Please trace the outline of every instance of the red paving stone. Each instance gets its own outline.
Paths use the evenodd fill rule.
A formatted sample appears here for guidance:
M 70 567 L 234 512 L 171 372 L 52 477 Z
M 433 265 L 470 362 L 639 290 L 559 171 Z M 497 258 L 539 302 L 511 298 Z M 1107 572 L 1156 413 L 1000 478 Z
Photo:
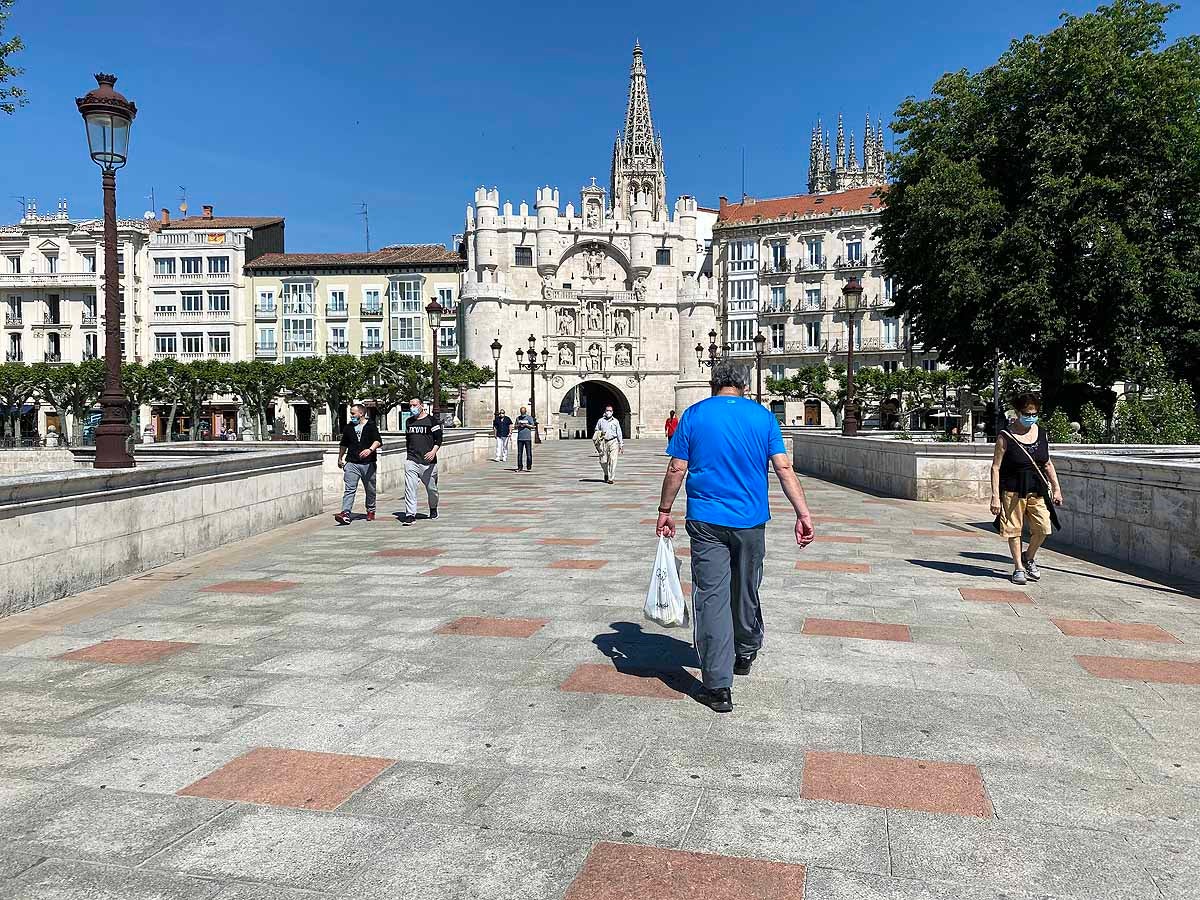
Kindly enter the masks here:
M 95 662 L 114 664 L 137 664 L 157 661 L 200 645 L 195 643 L 153 640 L 111 639 L 60 655 L 58 659 L 73 661 Z
M 808 751 L 804 755 L 801 797 L 810 800 L 820 800 L 892 809 L 954 814 L 991 818 L 992 810 L 978 767 L 971 765 L 904 758 L 841 753 Z
M 393 558 L 427 558 L 440 555 L 446 552 L 444 549 L 436 548 L 394 548 L 377 551 L 373 555 L 378 557 Z
M 594 570 L 602 568 L 610 561 L 606 560 L 586 559 L 568 559 L 554 562 L 548 567 L 554 569 L 577 570 Z
M 819 534 L 815 540 L 819 543 L 834 543 L 859 544 L 864 542 L 864 538 L 857 536 Z
M 564 900 L 713 900 L 800 900 L 804 895 L 805 869 L 803 865 L 600 841 L 592 847 L 582 868 L 565 895 Z
M 558 546 L 585 547 L 592 546 L 600 542 L 600 538 L 544 538 L 539 542 L 545 545 Z
M 1078 655 L 1074 657 L 1083 668 L 1094 676 L 1106 679 L 1125 680 L 1171 684 L 1200 684 L 1200 662 Z
M 1182 643 L 1180 639 L 1156 625 L 1144 623 L 1124 623 L 1105 621 L 1083 620 L 1075 620 L 1052 618 L 1053 623 L 1065 636 L 1136 641 Z
M 963 600 L 977 602 L 991 602 L 1031 604 L 1032 600 L 1025 592 L 1015 590 L 987 588 L 962 588 L 958 590 Z
M 459 618 L 436 629 L 437 634 L 499 637 L 528 638 L 547 624 L 551 620 L 534 618 L 500 618 L 467 616 Z
M 509 571 L 509 567 L 493 566 L 451 565 L 443 565 L 422 574 L 428 576 L 473 577 L 493 577 Z
M 802 630 L 803 634 L 815 636 L 829 636 L 907 642 L 911 642 L 911 633 L 908 625 L 846 620 L 815 618 L 805 618 Z
M 298 586 L 297 582 L 267 580 L 233 580 L 202 588 L 203 592 L 233 593 L 255 595 L 266 595 L 289 589 Z
M 965 532 L 954 529 L 921 529 L 912 529 L 912 535 L 921 537 L 954 538 L 975 537 L 979 536 L 969 532 Z
M 560 686 L 560 690 L 570 692 L 614 694 L 661 699 L 678 700 L 683 698 L 684 694 L 663 682 L 662 677 L 671 678 L 669 674 L 647 670 L 622 672 L 607 664 L 591 664 L 585 663 L 578 666 Z
M 826 516 L 819 515 L 812 517 L 814 524 L 832 524 L 855 525 L 872 525 L 877 524 L 877 520 L 871 518 Z
M 359 789 L 372 781 L 396 762 L 390 759 L 273 748 L 256 748 L 178 792 L 179 795 L 316 810 L 334 810 Z
M 795 562 L 795 569 L 799 571 L 839 573 L 852 573 L 865 574 L 870 572 L 870 565 L 862 563 L 856 563 L 814 560 L 810 561 L 803 560 Z
M 485 525 L 475 527 L 470 530 L 474 533 L 503 534 L 509 534 L 520 533 L 529 529 L 525 526 L 503 526 Z

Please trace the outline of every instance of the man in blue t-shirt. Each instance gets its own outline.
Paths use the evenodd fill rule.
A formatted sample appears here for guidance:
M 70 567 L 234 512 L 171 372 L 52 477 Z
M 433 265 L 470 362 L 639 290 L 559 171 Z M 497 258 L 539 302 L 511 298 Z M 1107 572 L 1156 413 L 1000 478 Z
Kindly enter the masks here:
M 727 359 L 714 366 L 710 382 L 715 395 L 686 409 L 667 448 L 670 460 L 662 488 L 655 533 L 674 538 L 676 527 L 670 509 L 686 477 L 686 529 L 691 541 L 695 644 L 701 663 L 704 690 L 703 701 L 718 713 L 732 711 L 731 689 L 734 674 L 747 675 L 764 639 L 759 596 L 765 552 L 765 525 L 769 518 L 767 464 L 769 460 L 796 514 L 795 537 L 801 550 L 814 540 L 814 528 L 802 487 L 791 466 L 777 420 L 769 410 L 743 396 L 747 384 L 742 369 Z

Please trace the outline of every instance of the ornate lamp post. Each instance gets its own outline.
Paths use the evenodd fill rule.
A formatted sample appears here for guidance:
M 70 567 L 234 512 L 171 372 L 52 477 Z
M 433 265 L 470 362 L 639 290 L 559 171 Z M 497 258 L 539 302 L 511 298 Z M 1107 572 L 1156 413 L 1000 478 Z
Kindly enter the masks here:
M 762 360 L 765 352 L 766 338 L 760 330 L 753 340 L 755 346 L 756 368 L 756 400 L 758 404 L 762 405 Z
M 854 328 L 854 318 L 859 308 L 863 292 L 862 286 L 856 277 L 851 277 L 844 286 L 842 291 L 848 319 L 847 376 L 847 397 L 842 432 L 844 436 L 852 436 L 857 434 L 859 424 L 858 411 L 855 399 L 853 378 Z
M 712 368 L 718 360 L 718 349 L 716 343 L 717 332 L 711 329 L 708 335 L 710 338 L 710 343 L 707 349 L 707 359 L 705 355 L 705 348 L 699 343 L 696 345 L 695 350 L 697 357 L 698 366 Z
M 432 335 L 433 362 L 432 377 L 433 384 L 432 415 L 435 421 L 438 421 L 438 408 L 440 397 L 439 352 L 438 344 L 440 323 L 444 309 L 437 299 L 433 298 L 425 308 Z
M 129 404 L 121 383 L 120 308 L 118 265 L 116 211 L 116 170 L 124 166 L 127 160 L 131 124 L 136 115 L 136 105 L 114 90 L 116 75 L 96 74 L 98 87 L 75 101 L 84 120 L 91 159 L 102 169 L 104 220 L 104 253 L 105 375 L 103 392 L 100 397 L 101 421 L 96 430 L 95 468 L 127 468 L 136 465 L 128 443 L 132 430 L 129 423 Z
M 494 417 L 499 414 L 499 362 L 502 349 L 502 345 L 498 338 L 493 340 L 490 347 L 494 362 Z
M 541 354 L 541 362 L 538 361 L 538 354 L 536 350 L 536 337 L 531 334 L 528 339 L 528 363 L 525 362 L 525 352 L 519 348 L 516 352 L 519 369 L 530 371 L 530 403 L 531 413 L 535 421 L 537 421 L 535 373 L 539 370 L 545 370 L 548 364 L 549 351 L 543 347 Z M 534 431 L 534 443 L 540 443 L 540 425 Z

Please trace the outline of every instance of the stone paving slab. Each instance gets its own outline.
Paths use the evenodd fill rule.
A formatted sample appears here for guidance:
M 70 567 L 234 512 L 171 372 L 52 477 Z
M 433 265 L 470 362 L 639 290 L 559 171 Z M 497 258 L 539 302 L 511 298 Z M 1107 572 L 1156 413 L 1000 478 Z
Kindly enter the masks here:
M 804 873 L 804 900 L 1193 899 L 1200 858 L 1200 684 L 1200 604 L 1195 585 L 1173 583 L 1044 550 L 1041 581 L 1016 592 L 1006 581 L 1008 558 L 983 509 L 888 500 L 834 485 L 807 481 L 819 539 L 802 554 L 794 546 L 786 504 L 774 486 L 762 593 L 767 642 L 749 677 L 735 679 L 735 713 L 718 717 L 693 700 L 698 665 L 688 629 L 659 629 L 640 615 L 656 541 L 651 528 L 663 463 L 661 442 L 630 442 L 619 483 L 600 484 L 585 443 L 545 443 L 532 475 L 488 463 L 446 479 L 441 518 L 405 528 L 389 518 L 339 529 L 325 516 L 0 622 L 0 898 L 274 900 L 440 897 L 606 900 L 642 871 L 661 900 L 769 897 L 774 875 Z M 225 800 L 178 795 L 226 779 Z M 825 769 L 822 791 L 807 790 L 829 758 L 873 761 Z M 676 539 L 684 583 L 691 587 L 688 540 Z M 246 755 L 271 762 L 228 773 Z M 373 761 L 365 767 L 328 764 L 348 757 Z

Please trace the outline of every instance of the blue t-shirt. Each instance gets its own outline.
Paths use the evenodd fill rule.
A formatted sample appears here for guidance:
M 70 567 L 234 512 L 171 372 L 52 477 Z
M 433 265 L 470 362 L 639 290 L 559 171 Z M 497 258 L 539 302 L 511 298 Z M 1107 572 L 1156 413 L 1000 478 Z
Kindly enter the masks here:
M 669 456 L 688 462 L 686 485 L 687 501 L 686 514 L 688 519 L 731 528 L 747 528 L 762 525 L 770 519 L 768 499 L 767 462 L 772 455 L 786 451 L 778 421 L 768 409 L 749 399 L 730 395 L 709 397 L 687 408 L 667 448 Z

